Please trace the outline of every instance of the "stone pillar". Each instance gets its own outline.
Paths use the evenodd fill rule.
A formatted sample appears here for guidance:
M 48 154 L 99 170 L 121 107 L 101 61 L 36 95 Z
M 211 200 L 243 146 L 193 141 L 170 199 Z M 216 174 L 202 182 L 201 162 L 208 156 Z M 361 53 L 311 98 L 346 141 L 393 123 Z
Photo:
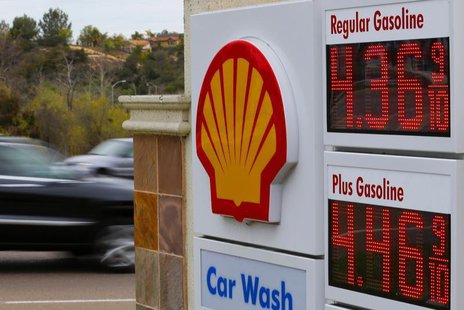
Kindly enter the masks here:
M 123 96 L 118 99 L 131 112 L 130 120 L 124 122 L 123 127 L 134 134 L 134 179 L 135 183 L 134 212 L 136 259 L 136 292 L 137 310 L 150 309 L 166 310 L 194 309 L 193 270 L 193 239 L 191 175 L 192 155 L 189 116 L 191 90 L 190 69 L 190 16 L 201 12 L 281 1 L 277 0 L 198 0 L 192 1 L 184 0 L 185 44 L 185 96 Z
M 185 166 L 185 138 L 191 129 L 188 120 L 190 101 L 184 96 L 123 96 L 118 99 L 130 112 L 130 118 L 122 126 L 134 134 L 134 215 L 136 258 L 136 294 L 137 310 L 148 309 L 171 310 L 187 309 L 187 264 L 185 243 L 186 239 Z

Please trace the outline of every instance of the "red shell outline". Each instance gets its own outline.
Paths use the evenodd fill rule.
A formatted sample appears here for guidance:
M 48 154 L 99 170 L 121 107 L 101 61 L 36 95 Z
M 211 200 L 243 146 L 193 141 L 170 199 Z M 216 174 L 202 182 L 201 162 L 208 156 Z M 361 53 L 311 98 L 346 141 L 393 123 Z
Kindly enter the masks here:
M 286 125 L 282 97 L 279 84 L 274 72 L 270 64 L 264 55 L 256 46 L 249 42 L 242 40 L 237 40 L 229 43 L 220 49 L 211 62 L 209 66 L 202 84 L 197 111 L 196 132 L 196 143 L 197 155 L 210 178 L 211 197 L 212 213 L 234 217 L 237 221 L 241 222 L 245 219 L 249 219 L 258 221 L 269 222 L 270 200 L 270 188 L 273 180 L 286 163 L 287 157 L 287 148 Z M 275 123 L 276 131 L 276 152 L 264 169 L 261 176 L 260 203 L 242 202 L 238 208 L 232 200 L 221 199 L 217 198 L 215 176 L 215 172 L 213 167 L 206 155 L 201 146 L 201 126 L 205 121 L 204 117 L 202 113 L 206 96 L 213 76 L 217 70 L 221 70 L 222 65 L 226 60 L 242 58 L 247 60 L 250 64 L 250 68 L 255 68 L 260 74 L 263 80 L 263 91 L 267 91 L 271 100 L 274 111 L 270 121 Z M 236 92 L 236 84 L 234 81 L 234 95 Z M 234 60 L 235 68 L 237 62 Z

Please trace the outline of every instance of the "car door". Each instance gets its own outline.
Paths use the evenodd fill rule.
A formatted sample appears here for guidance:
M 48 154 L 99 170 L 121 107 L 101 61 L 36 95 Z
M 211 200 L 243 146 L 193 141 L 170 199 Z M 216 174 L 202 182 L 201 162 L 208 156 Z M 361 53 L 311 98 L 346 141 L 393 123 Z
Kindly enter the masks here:
M 132 143 L 130 143 L 130 147 L 128 147 L 126 152 L 123 155 L 120 160 L 121 160 L 121 175 L 125 177 L 132 177 L 133 179 L 134 172 L 133 167 L 134 163 L 133 156 L 133 147 Z
M 94 212 L 85 198 L 80 198 L 77 192 L 79 191 L 78 181 L 52 178 L 49 173 L 50 166 L 39 159 L 41 155 L 32 147 L 13 145 L 0 145 L 0 247 L 13 249 L 17 248 L 24 249 L 46 248 L 63 246 L 70 243 L 83 242 L 94 222 Z

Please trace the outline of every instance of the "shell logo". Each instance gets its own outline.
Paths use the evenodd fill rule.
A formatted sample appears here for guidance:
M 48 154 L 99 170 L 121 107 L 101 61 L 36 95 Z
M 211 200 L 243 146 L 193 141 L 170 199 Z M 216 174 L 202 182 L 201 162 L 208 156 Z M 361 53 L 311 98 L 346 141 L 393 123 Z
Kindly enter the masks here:
M 277 78 L 270 64 L 262 52 L 253 44 L 244 40 L 237 40 L 227 44 L 216 54 L 209 66 L 201 88 L 197 112 L 196 131 L 197 154 L 210 179 L 212 213 L 233 217 L 240 222 L 246 219 L 266 222 L 270 221 L 271 186 L 287 162 L 287 132 L 282 95 Z

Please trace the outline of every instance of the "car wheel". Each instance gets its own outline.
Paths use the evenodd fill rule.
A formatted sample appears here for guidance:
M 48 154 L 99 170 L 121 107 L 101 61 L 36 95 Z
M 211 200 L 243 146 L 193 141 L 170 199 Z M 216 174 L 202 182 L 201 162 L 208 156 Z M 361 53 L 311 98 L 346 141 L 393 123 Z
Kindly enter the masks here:
M 111 175 L 110 171 L 108 169 L 104 168 L 100 168 L 95 172 L 97 176 L 107 176 Z
M 100 264 L 111 271 L 125 271 L 129 272 L 134 270 L 135 262 L 134 237 L 134 225 L 115 225 L 104 228 L 100 235 L 95 242 L 96 249 Z

